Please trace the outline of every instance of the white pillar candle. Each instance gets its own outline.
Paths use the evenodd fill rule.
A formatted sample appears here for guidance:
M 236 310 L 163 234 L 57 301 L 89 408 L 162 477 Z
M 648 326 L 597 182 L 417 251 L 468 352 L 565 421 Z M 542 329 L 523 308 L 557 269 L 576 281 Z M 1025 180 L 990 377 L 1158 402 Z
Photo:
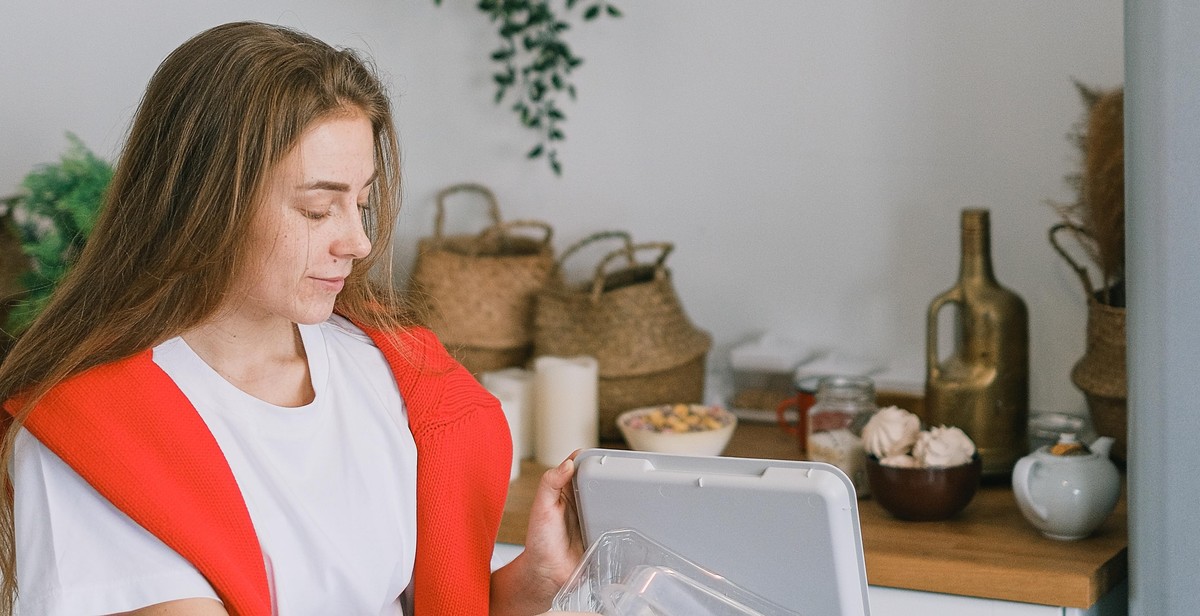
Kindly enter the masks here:
M 598 364 L 596 358 L 585 356 L 566 358 L 542 355 L 534 361 L 534 404 L 535 430 L 534 447 L 536 460 L 544 466 L 556 466 L 576 449 L 598 446 Z
M 511 403 L 511 409 L 506 406 L 505 413 L 512 429 L 514 451 L 519 460 L 533 457 L 534 452 L 533 441 L 534 436 L 533 415 L 533 372 L 522 368 L 512 367 L 493 371 L 485 372 L 480 375 L 481 384 L 490 392 L 503 401 L 506 397 Z
M 510 482 L 519 477 L 522 457 L 517 444 L 522 440 L 520 417 L 520 402 L 514 398 L 509 391 L 493 392 L 500 403 L 511 431 L 513 444 L 510 477 Z

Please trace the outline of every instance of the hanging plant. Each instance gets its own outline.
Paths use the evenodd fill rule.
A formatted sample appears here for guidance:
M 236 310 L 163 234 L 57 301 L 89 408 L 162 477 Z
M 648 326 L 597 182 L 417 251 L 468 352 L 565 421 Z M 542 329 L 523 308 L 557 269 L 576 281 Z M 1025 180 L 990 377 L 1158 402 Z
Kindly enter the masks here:
M 559 104 L 562 94 L 574 100 L 577 91 L 570 78 L 571 71 L 584 61 L 573 53 L 563 36 L 572 25 L 563 17 L 578 5 L 580 0 L 564 0 L 562 10 L 556 11 L 550 0 L 481 0 L 476 6 L 498 27 L 499 45 L 489 56 L 498 68 L 492 77 L 496 87 L 494 99 L 497 104 L 511 100 L 511 109 L 524 127 L 538 134 L 538 141 L 525 155 L 530 159 L 544 158 L 556 176 L 562 174 L 562 168 L 556 145 L 566 137 L 561 127 L 566 116 Z M 622 13 L 608 1 L 589 2 L 582 12 L 583 21 L 592 21 L 602 17 L 617 18 Z M 433 0 L 439 6 L 442 0 Z
M 22 182 L 22 193 L 11 199 L 12 219 L 21 249 L 28 261 L 28 269 L 20 276 L 25 298 L 14 306 L 7 319 L 6 330 L 11 333 L 19 333 L 41 312 L 55 287 L 78 256 L 91 230 L 113 174 L 112 166 L 92 153 L 75 135 L 67 133 L 71 145 L 58 163 L 42 165 L 27 175 Z

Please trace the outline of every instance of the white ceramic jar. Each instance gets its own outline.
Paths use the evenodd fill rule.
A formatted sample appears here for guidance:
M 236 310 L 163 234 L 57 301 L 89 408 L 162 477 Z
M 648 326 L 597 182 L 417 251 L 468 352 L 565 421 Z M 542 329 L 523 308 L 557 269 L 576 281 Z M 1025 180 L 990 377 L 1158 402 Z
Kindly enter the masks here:
M 1061 540 L 1077 540 L 1088 536 L 1104 522 L 1114 509 L 1120 495 L 1120 474 L 1116 466 L 1108 457 L 1113 441 L 1111 437 L 1100 437 L 1092 445 L 1089 451 L 1083 448 L 1083 453 L 1056 455 L 1051 446 L 1045 446 L 1018 460 L 1013 470 L 1012 481 L 1015 498 L 1024 517 L 1045 536 Z M 1074 435 L 1064 435 L 1059 445 L 1069 445 L 1074 442 Z

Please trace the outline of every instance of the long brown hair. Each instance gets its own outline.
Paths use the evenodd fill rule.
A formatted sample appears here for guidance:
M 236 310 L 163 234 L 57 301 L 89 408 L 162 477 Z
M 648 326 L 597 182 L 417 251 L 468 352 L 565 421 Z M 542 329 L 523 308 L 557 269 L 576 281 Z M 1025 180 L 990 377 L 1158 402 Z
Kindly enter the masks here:
M 398 144 L 388 96 L 372 65 L 350 50 L 334 48 L 306 34 L 267 24 L 243 22 L 214 27 L 188 40 L 163 61 L 149 83 L 134 120 L 99 217 L 81 255 L 41 314 L 19 338 L 0 367 L 0 401 L 19 394 L 29 401 L 8 423 L 0 453 L 0 479 L 5 485 L 0 517 L 0 614 L 10 614 L 17 593 L 12 488 L 9 471 L 15 437 L 36 400 L 61 381 L 94 366 L 128 357 L 203 322 L 220 306 L 243 260 L 248 240 L 247 225 L 265 192 L 269 173 L 314 122 L 348 111 L 362 112 L 373 124 L 378 177 L 365 216 L 373 253 L 356 263 L 337 301 L 336 311 L 364 324 L 389 330 L 409 323 L 392 283 L 390 245 L 399 206 L 400 185 Z

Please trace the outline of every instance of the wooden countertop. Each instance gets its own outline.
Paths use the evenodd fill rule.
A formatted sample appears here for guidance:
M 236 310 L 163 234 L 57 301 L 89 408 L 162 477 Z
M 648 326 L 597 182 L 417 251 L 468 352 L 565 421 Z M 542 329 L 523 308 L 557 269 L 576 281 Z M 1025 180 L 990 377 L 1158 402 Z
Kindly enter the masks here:
M 868 579 L 870 585 L 1086 609 L 1127 577 L 1127 513 L 1124 495 L 1104 525 L 1091 537 L 1080 541 L 1062 542 L 1043 537 L 1021 516 L 1009 485 L 984 485 L 964 511 L 953 520 L 941 522 L 905 522 L 894 519 L 869 498 L 858 501 Z M 724 453 L 728 456 L 794 460 L 800 457 L 795 441 L 773 425 L 742 422 Z M 523 461 L 520 477 L 511 484 L 498 541 L 522 545 L 528 520 L 528 510 L 540 476 L 546 468 L 531 460 Z M 621 448 L 620 443 L 602 443 L 604 447 Z

